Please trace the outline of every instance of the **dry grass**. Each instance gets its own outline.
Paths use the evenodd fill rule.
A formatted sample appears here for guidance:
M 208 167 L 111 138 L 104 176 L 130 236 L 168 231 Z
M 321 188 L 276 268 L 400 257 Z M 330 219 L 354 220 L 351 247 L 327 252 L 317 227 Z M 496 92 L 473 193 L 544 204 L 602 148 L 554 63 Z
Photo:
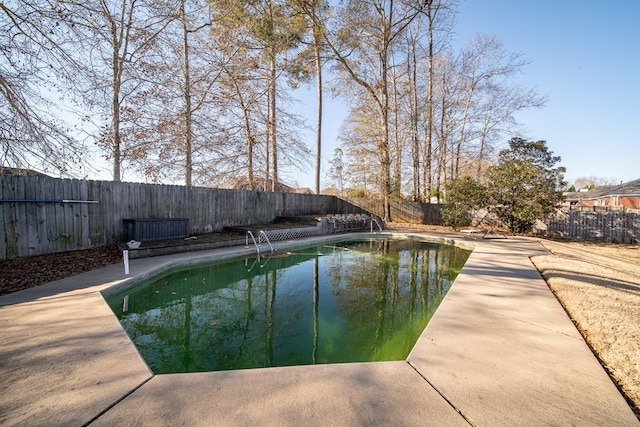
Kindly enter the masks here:
M 532 257 L 533 262 L 578 328 L 591 348 L 624 394 L 640 419 L 640 246 L 576 242 L 559 242 L 542 240 L 541 244 L 550 251 L 552 255 Z

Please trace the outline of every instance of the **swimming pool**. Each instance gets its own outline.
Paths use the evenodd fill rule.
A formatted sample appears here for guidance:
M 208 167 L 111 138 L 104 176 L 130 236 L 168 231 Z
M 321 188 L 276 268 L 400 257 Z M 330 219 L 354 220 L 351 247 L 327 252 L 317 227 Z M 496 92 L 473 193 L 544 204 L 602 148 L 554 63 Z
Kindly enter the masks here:
M 250 257 L 175 268 L 108 297 L 107 301 L 142 356 L 154 373 L 198 372 L 280 366 L 391 360 L 404 360 L 438 306 L 471 252 L 457 246 L 410 239 L 375 238 L 351 240 L 290 249 L 265 258 Z

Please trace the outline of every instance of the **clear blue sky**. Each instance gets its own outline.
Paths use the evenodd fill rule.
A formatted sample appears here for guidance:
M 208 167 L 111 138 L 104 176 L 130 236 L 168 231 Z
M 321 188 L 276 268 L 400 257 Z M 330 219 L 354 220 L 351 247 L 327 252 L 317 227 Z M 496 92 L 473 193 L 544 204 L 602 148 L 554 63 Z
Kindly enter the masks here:
M 566 178 L 570 181 L 583 176 L 593 176 L 628 181 L 640 178 L 640 0 L 593 1 L 558 0 L 526 1 L 488 0 L 464 0 L 460 3 L 457 28 L 457 40 L 468 40 L 476 33 L 494 33 L 509 51 L 520 52 L 531 61 L 519 79 L 521 83 L 535 87 L 549 98 L 547 105 L 539 110 L 531 110 L 516 117 L 527 128 L 524 136 L 533 140 L 546 140 L 549 148 L 562 158 L 561 164 L 567 168 Z
M 547 105 L 540 109 L 523 112 L 516 117 L 524 128 L 523 137 L 530 140 L 545 140 L 549 149 L 562 158 L 561 165 L 567 168 L 566 178 L 570 182 L 580 177 L 593 176 L 627 182 L 640 177 L 640 0 L 613 0 L 609 2 L 568 0 L 517 1 L 512 0 L 459 0 L 455 48 L 463 47 L 477 33 L 496 35 L 508 51 L 520 53 L 531 62 L 518 77 L 518 83 L 538 89 L 539 93 L 548 97 Z M 332 157 L 338 128 L 343 118 L 343 111 L 339 103 L 327 103 L 325 110 L 323 161 L 324 165 Z M 310 170 L 298 177 L 299 185 L 313 187 L 313 174 Z M 309 141 L 310 148 L 315 149 L 312 135 Z M 313 99 L 309 107 L 312 111 L 316 103 Z M 327 184 L 322 176 L 322 188 Z M 313 112 L 309 123 L 314 123 Z

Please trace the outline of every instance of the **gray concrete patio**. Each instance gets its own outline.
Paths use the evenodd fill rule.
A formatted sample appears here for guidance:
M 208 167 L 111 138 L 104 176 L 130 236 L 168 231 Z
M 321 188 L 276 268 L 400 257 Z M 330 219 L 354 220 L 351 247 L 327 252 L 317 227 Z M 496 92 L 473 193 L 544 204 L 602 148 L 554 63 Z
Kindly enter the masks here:
M 640 426 L 639 422 L 528 258 L 546 252 L 536 240 L 522 238 L 482 239 L 422 233 L 397 233 L 451 241 L 476 247 L 467 263 L 406 361 L 306 366 L 192 374 L 152 375 L 100 294 L 107 288 L 124 286 L 155 271 L 186 262 L 251 253 L 252 248 L 238 247 L 131 260 L 130 275 L 125 277 L 123 265 L 118 264 L 31 289 L 0 297 L 0 424 L 9 426 L 136 425 L 290 425 L 527 426 L 531 425 Z M 319 240 L 312 238 L 274 244 L 278 249 Z

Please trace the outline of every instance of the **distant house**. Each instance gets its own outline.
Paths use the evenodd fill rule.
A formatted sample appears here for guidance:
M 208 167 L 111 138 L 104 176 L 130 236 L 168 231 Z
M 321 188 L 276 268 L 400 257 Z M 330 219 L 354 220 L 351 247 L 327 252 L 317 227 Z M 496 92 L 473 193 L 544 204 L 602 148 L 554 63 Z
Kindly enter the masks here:
M 592 190 L 565 193 L 565 201 L 572 205 L 589 206 L 608 206 L 625 207 L 629 209 L 640 209 L 640 179 L 614 186 L 606 186 L 598 187 Z
M 234 179 L 219 187 L 222 188 L 226 188 L 248 190 L 250 187 L 248 180 L 244 177 L 240 178 Z M 279 182 L 276 191 L 279 192 L 291 193 L 306 194 L 316 194 L 309 188 L 297 188 L 289 186 Z M 254 181 L 254 190 L 262 191 L 265 187 L 265 178 L 256 178 Z M 272 181 L 270 178 L 267 182 L 267 187 L 270 191 L 272 185 Z
M 0 175 L 9 176 L 43 176 L 47 177 L 49 176 L 33 170 L 27 169 L 15 168 L 0 166 Z

